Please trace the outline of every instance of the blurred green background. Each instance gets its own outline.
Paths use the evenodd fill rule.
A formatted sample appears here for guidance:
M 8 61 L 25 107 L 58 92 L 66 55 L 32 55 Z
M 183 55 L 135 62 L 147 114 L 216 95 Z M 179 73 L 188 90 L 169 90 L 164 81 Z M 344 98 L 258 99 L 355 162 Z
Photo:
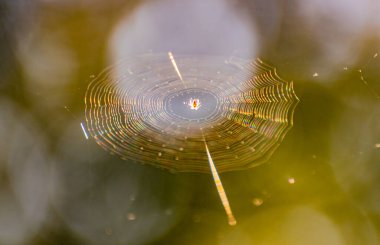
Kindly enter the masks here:
M 286 1 L 243 0 L 239 1 L 215 0 L 204 1 L 166 0 L 147 1 L 99 0 L 1 0 L 0 8 L 0 244 L 378 244 L 380 231 L 380 57 L 380 2 L 371 0 L 357 1 L 298 0 Z M 89 81 L 106 67 L 129 55 L 169 51 L 174 53 L 236 56 L 246 58 L 258 57 L 275 67 L 282 78 L 293 83 L 300 102 L 295 111 L 294 126 L 268 163 L 252 169 L 222 174 L 221 178 L 238 222 L 236 227 L 229 227 L 211 175 L 192 173 L 172 173 L 145 165 L 124 161 L 103 151 L 93 140 L 86 140 L 79 125 L 84 119 L 84 94 Z

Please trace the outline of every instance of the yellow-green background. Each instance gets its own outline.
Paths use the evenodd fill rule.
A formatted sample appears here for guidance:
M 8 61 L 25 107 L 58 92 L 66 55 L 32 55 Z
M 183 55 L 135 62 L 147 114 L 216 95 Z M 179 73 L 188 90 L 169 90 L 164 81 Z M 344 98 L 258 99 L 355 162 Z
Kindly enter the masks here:
M 380 19 L 356 10 L 367 4 L 365 9 L 373 14 L 379 7 L 379 3 L 368 1 L 361 3 L 336 1 L 343 6 L 336 12 L 329 12 L 329 5 L 320 4 L 312 23 L 307 21 L 309 15 L 301 10 L 299 1 L 235 1 L 230 8 L 243 8 L 247 17 L 243 21 L 255 23 L 255 34 L 260 43 L 256 48 L 256 55 L 276 68 L 280 76 L 288 81 L 294 81 L 295 91 L 300 100 L 294 115 L 294 126 L 268 163 L 256 168 L 222 174 L 221 178 L 238 222 L 234 228 L 229 226 L 210 174 L 174 174 L 148 166 L 124 161 L 103 151 L 94 141 L 85 139 L 80 124 L 84 119 L 84 94 L 91 77 L 110 64 L 108 54 L 110 36 L 118 22 L 135 11 L 142 3 L 138 1 L 111 0 L 107 1 L 23 1 L 5 0 L 0 3 L 0 238 L 0 244 L 379 244 L 380 226 L 380 80 Z M 341 46 L 348 46 L 341 60 L 330 53 Z M 343 14 L 336 25 L 334 13 Z M 227 47 L 226 55 L 234 54 L 234 50 Z M 254 205 L 254 199 L 261 199 L 262 205 Z M 287 181 L 294 177 L 294 185 Z M 220 42 L 220 37 L 215 37 L 215 43 Z M 361 18 L 368 21 L 360 25 Z

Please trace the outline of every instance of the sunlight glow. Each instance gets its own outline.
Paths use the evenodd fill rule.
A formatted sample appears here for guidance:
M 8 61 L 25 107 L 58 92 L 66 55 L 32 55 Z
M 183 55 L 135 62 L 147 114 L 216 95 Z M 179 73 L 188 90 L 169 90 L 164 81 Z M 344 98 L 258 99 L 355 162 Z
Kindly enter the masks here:
M 83 132 L 86 139 L 88 140 L 89 138 L 87 134 L 84 126 L 82 122 L 81 125 L 81 127 Z
M 288 178 L 288 183 L 290 184 L 294 184 L 295 183 L 295 179 L 293 177 L 289 177 L 291 178 Z
M 229 225 L 233 226 L 237 223 L 235 218 L 230 207 L 229 202 L 224 189 L 216 168 L 209 151 L 206 141 L 204 141 L 207 154 L 210 167 L 213 177 L 216 186 L 221 200 L 227 215 L 228 219 Z
M 172 53 L 173 52 L 168 52 L 169 59 L 170 59 L 174 68 L 177 73 L 177 74 L 182 82 L 185 88 L 186 88 L 186 85 L 185 85 L 181 74 L 179 70 L 176 62 Z

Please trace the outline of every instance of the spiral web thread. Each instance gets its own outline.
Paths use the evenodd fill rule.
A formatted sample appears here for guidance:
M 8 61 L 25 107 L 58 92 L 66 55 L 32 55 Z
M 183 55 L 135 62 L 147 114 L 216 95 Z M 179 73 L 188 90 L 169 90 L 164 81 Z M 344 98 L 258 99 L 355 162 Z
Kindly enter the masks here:
M 221 57 L 197 56 L 182 56 L 175 58 L 170 51 L 167 55 L 149 55 L 133 57 L 106 69 L 89 84 L 85 98 L 87 126 L 90 134 L 100 146 L 126 160 L 131 160 L 175 171 L 211 172 L 230 225 L 235 225 L 236 221 L 231 209 L 218 172 L 243 169 L 264 163 L 280 144 L 286 134 L 293 124 L 293 113 L 298 100 L 294 91 L 292 82 L 288 83 L 280 78 L 274 69 L 260 60 L 248 61 L 236 58 L 225 59 Z M 179 106 L 186 103 L 190 95 L 203 97 L 203 112 L 183 112 L 187 109 Z
M 293 89 L 293 84 L 283 81 L 276 73 L 275 69 L 265 64 L 261 60 L 247 61 L 235 58 L 227 60 L 220 57 L 204 57 L 186 56 L 176 57 L 183 77 L 181 82 L 166 55 L 146 55 L 125 60 L 105 70 L 89 84 L 85 97 L 87 126 L 91 135 L 97 143 L 110 152 L 123 158 L 176 171 L 210 172 L 204 147 L 201 129 L 208 143 L 209 148 L 219 172 L 242 169 L 258 165 L 266 161 L 281 142 L 293 123 L 293 112 L 298 100 Z M 211 91 L 219 101 L 215 111 L 210 117 L 200 120 L 186 120 L 175 115 L 165 107 L 164 100 L 171 94 L 179 93 L 185 89 L 183 83 L 189 88 Z

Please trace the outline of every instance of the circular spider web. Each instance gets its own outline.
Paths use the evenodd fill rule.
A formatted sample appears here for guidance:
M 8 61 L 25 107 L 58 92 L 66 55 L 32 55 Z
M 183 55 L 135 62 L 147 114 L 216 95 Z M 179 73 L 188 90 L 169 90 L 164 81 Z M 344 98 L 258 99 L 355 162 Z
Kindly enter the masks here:
M 293 84 L 282 80 L 276 73 L 275 69 L 265 64 L 259 59 L 252 61 L 235 58 L 226 59 L 218 56 L 178 56 L 175 61 L 178 71 L 166 54 L 151 55 L 132 57 L 106 69 L 89 84 L 85 97 L 87 127 L 91 135 L 100 146 L 126 160 L 132 160 L 176 171 L 210 172 L 205 146 L 205 140 L 219 172 L 242 169 L 258 165 L 266 161 L 281 142 L 287 132 L 292 126 L 293 111 L 298 101 L 293 89 Z

